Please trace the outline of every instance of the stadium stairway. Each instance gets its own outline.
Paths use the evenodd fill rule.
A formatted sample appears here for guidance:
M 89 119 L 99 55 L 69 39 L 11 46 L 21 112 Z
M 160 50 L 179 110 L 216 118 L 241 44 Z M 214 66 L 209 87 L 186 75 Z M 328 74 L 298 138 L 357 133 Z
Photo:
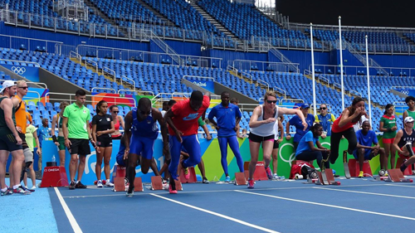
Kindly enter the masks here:
M 80 61 L 76 58 L 73 57 L 69 59 L 74 62 L 79 64 L 87 69 L 91 70 L 94 73 L 98 74 L 99 76 L 102 75 L 107 79 L 112 82 L 116 82 L 118 84 L 116 85 L 121 85 L 121 83 L 120 81 L 116 79 L 116 77 L 103 69 L 104 68 L 100 69 L 99 68 L 93 65 L 94 64 L 87 61 L 89 60 L 86 60 Z M 124 89 L 133 90 L 134 88 L 134 86 L 127 82 L 123 82 L 122 87 L 123 85 Z
M 98 8 L 94 3 L 89 0 L 85 0 L 84 2 L 89 8 L 93 9 L 94 13 L 96 14 L 107 22 L 111 24 L 115 28 L 117 28 L 118 27 L 120 31 L 125 35 L 126 35 L 130 34 L 123 28 L 118 26 L 116 22 L 108 17 L 107 16 L 107 15 Z
M 316 82 L 321 84 L 326 87 L 334 90 L 340 93 L 341 93 L 341 87 L 337 86 L 333 84 L 328 83 L 327 80 L 321 79 L 317 76 L 315 76 L 315 78 Z M 345 90 L 345 95 L 349 96 L 353 98 L 358 97 L 362 97 L 350 91 Z M 373 108 L 378 108 L 383 109 L 383 107 L 378 103 L 373 102 L 373 100 L 372 99 L 371 104 Z M 310 74 L 303 75 L 312 81 L 312 75 Z M 365 99 L 365 103 L 368 104 L 368 99 L 364 98 L 362 99 Z
M 135 0 L 138 2 L 144 7 L 148 9 L 150 11 L 154 13 L 157 17 L 161 19 L 166 26 L 178 27 L 177 26 L 177 25 L 161 14 L 156 10 L 148 4 L 145 2 L 141 0 Z
M 197 6 L 197 2 L 200 0 L 193 0 L 195 1 L 190 1 L 190 3 L 189 4 L 195 9 L 207 20 L 211 22 L 216 28 L 222 32 L 227 36 L 238 42 L 238 46 L 237 47 L 242 49 L 243 47 L 243 41 L 239 39 L 236 35 L 229 30 L 218 21 L 206 11 L 201 7 L 198 4 Z

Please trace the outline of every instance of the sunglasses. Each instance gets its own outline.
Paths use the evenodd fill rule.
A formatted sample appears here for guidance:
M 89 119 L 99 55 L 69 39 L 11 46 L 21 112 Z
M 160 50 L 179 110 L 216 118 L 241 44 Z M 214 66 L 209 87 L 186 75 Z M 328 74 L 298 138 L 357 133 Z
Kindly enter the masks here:
M 25 90 L 28 89 L 27 85 L 26 87 L 17 87 L 23 89 Z
M 118 115 L 119 111 L 113 111 L 113 113 L 117 113 Z
M 326 110 L 328 108 L 322 107 L 324 108 L 320 108 L 320 110 Z
M 274 104 L 278 101 L 274 100 L 276 101 L 267 100 L 267 103 L 271 104 L 272 103 Z

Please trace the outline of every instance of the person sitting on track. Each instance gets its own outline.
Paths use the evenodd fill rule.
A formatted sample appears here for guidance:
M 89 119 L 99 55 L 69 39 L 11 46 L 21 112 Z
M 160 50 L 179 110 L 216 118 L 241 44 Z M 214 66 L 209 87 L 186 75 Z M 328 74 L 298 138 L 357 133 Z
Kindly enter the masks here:
M 135 168 L 137 164 L 137 160 L 140 160 L 142 174 L 147 174 L 153 161 L 153 147 L 158 135 L 158 129 L 156 121 L 160 124 L 164 147 L 163 148 L 163 154 L 168 153 L 167 132 L 167 127 L 159 110 L 155 108 L 153 108 L 150 99 L 144 97 L 139 100 L 137 108 L 133 108 L 125 117 L 125 133 L 126 137 L 124 139 L 125 145 L 127 149 L 125 149 L 125 160 L 128 156 L 129 162 L 128 175 L 128 179 L 130 182 L 129 188 L 127 192 L 127 197 L 132 197 L 134 188 L 134 181 L 136 174 Z M 153 171 L 156 176 L 160 176 L 157 169 Z
M 404 162 L 402 164 L 400 168 L 400 169 L 403 173 L 407 167 L 408 166 L 415 163 L 414 149 L 415 135 L 415 130 L 413 129 L 414 125 L 414 120 L 413 118 L 409 116 L 404 119 L 404 128 L 398 131 L 394 140 L 393 144 L 394 146 L 397 150 L 400 157 L 405 158 Z
M 297 160 L 309 161 L 316 160 L 319 167 L 323 170 L 323 162 L 324 164 L 324 168 L 329 168 L 330 166 L 328 160 L 330 154 L 330 150 L 325 148 L 320 144 L 319 139 L 323 132 L 323 126 L 317 123 L 318 124 L 313 125 L 300 141 L 295 155 Z
M 379 154 L 380 156 L 380 160 L 381 168 L 386 167 L 383 163 L 388 160 L 385 160 L 385 148 L 380 148 L 376 134 L 373 130 L 370 130 L 370 124 L 368 120 L 365 120 L 362 125 L 362 129 L 356 132 L 357 142 L 357 148 L 353 151 L 353 155 L 359 163 L 359 167 L 360 171 L 358 177 L 361 178 L 364 176 L 363 169 L 363 164 L 365 160 L 370 160 L 374 157 Z M 385 174 L 385 170 L 381 170 L 378 174 Z

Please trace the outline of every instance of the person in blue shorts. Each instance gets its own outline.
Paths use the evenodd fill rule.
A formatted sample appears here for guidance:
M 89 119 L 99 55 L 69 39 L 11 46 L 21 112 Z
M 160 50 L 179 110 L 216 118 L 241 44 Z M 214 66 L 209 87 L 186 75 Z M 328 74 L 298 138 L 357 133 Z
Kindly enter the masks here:
M 308 126 L 304 131 L 304 127 L 302 124 L 302 120 L 297 116 L 292 117 L 286 125 L 286 139 L 289 140 L 291 139 L 290 132 L 290 127 L 291 125 L 295 126 L 296 130 L 296 134 L 294 136 L 293 144 L 294 148 L 294 152 L 296 151 L 299 143 L 303 136 L 309 131 L 315 120 L 314 116 L 312 114 L 308 113 L 310 106 L 307 104 L 302 104 L 300 108 L 300 109 L 303 114 L 304 118 L 306 118 L 306 122 Z
M 373 130 L 370 130 L 370 124 L 368 120 L 365 120 L 362 125 L 362 129 L 356 132 L 357 142 L 357 148 L 353 151 L 353 155 L 355 159 L 359 161 L 359 165 L 360 171 L 358 177 L 361 178 L 364 176 L 363 171 L 363 164 L 365 160 L 370 160 L 377 155 L 380 154 L 380 162 L 384 158 L 385 154 L 384 148 L 380 148 L 376 134 Z
M 163 148 L 163 152 L 164 154 L 168 153 L 167 127 L 163 118 L 159 110 L 151 107 L 151 101 L 147 98 L 140 98 L 137 108 L 133 108 L 125 117 L 125 139 L 124 137 L 125 146 L 124 159 L 128 158 L 128 167 L 127 171 L 128 175 L 128 179 L 131 183 L 127 192 L 127 197 L 132 197 L 134 188 L 133 181 L 136 175 L 135 169 L 138 159 L 141 166 L 141 170 L 143 174 L 147 174 L 153 161 L 153 147 L 158 135 L 158 128 L 156 120 L 160 124 L 164 147 Z M 157 169 L 153 172 L 158 176 L 158 171 Z
M 239 143 L 236 136 L 237 136 L 238 126 L 242 116 L 241 112 L 239 107 L 229 102 L 229 92 L 221 92 L 221 98 L 222 102 L 214 107 L 210 112 L 208 116 L 209 121 L 216 127 L 218 134 L 218 140 L 221 153 L 221 161 L 222 167 L 226 176 L 225 182 L 230 182 L 230 177 L 228 171 L 227 154 L 228 144 L 231 149 L 237 161 L 240 172 L 244 172 L 243 160 L 240 153 L 239 148 Z M 213 119 L 216 118 L 216 121 Z

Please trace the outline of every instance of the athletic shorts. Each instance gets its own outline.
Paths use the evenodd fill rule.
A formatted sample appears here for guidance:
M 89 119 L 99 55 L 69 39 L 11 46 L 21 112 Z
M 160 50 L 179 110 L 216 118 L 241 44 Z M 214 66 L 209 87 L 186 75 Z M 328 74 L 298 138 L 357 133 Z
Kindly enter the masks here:
M 370 149 L 365 149 L 364 158 L 364 160 L 371 160 L 375 155 L 372 154 L 372 151 L 374 150 Z M 357 161 L 359 159 L 358 155 L 358 151 L 357 149 L 353 151 L 353 155 Z
M 22 140 L 22 146 L 23 150 L 29 148 L 27 143 L 26 140 L 25 134 L 18 132 L 19 136 Z
M 279 148 L 279 144 L 278 140 L 274 140 L 273 150 L 274 149 L 278 149 Z
M 7 134 L 0 134 L 0 150 L 13 151 L 18 150 L 22 150 L 22 145 L 18 145 L 16 144 L 17 142 L 13 134 L 11 133 Z
M 251 133 L 249 133 L 249 140 L 255 142 L 260 143 L 266 141 L 272 141 L 270 140 L 274 141 L 274 136 L 273 134 L 265 137 L 259 136 L 255 134 L 254 135 L 251 131 Z
M 58 148 L 60 152 L 60 150 L 64 150 L 66 149 L 65 144 L 65 140 L 63 136 L 58 136 L 58 141 L 59 145 Z
M 113 140 L 118 140 L 122 138 L 122 137 L 121 133 L 120 135 L 113 135 L 111 136 Z
M 394 142 L 394 138 L 390 138 L 388 139 L 382 138 L 382 142 L 385 143 L 392 144 Z
M 101 147 L 112 147 L 112 138 L 97 138 L 96 146 Z
M 90 146 L 89 144 L 89 140 L 87 139 L 73 139 L 69 138 L 71 144 L 70 148 L 68 148 L 70 154 L 77 154 L 81 156 L 85 156 L 91 154 Z
M 118 153 L 116 157 L 116 161 L 119 166 L 126 167 L 127 165 L 126 160 L 123 159 L 123 156 L 125 155 Z
M 137 137 L 133 135 L 131 139 L 130 148 L 130 154 L 141 155 L 143 159 L 144 158 L 147 159 L 152 159 L 153 157 L 153 148 L 155 140 L 156 139 L 152 139 L 145 137 Z

